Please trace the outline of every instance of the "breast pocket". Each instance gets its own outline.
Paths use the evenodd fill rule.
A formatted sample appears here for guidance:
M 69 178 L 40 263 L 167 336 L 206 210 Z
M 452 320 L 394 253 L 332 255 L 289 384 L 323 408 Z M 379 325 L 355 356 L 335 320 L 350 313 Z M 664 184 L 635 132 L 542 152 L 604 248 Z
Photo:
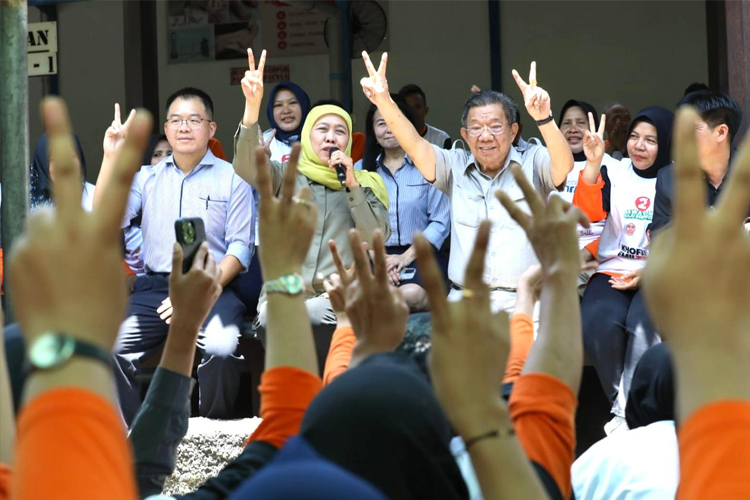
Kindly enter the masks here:
M 451 200 L 451 208 L 453 212 L 453 219 L 457 224 L 468 227 L 474 228 L 478 227 L 480 222 L 487 217 L 484 196 L 480 193 L 472 194 L 464 189 L 459 188 L 454 190 Z
M 223 228 L 226 222 L 228 207 L 228 200 L 208 195 L 199 197 L 202 212 L 203 210 L 206 215 L 202 218 L 207 222 L 208 227 L 217 228 Z

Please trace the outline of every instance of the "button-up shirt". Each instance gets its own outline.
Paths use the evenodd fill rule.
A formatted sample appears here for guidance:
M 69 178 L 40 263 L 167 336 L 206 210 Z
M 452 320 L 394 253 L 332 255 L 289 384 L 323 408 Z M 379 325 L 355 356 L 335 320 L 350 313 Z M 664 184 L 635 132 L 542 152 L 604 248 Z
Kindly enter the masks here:
M 173 247 L 175 240 L 174 220 L 189 217 L 201 218 L 204 223 L 209 249 L 218 264 L 228 255 L 234 256 L 247 269 L 251 258 L 253 204 L 252 188 L 235 174 L 231 164 L 215 157 L 209 150 L 198 165 L 187 176 L 175 164 L 171 155 L 154 166 L 143 166 L 134 179 L 122 228 L 127 227 L 133 218 L 142 212 L 143 260 L 147 271 L 158 273 L 171 272 Z
M 302 267 L 302 273 L 306 286 L 306 291 L 309 296 L 324 293 L 323 278 L 337 271 L 328 245 L 328 240 L 334 240 L 345 265 L 350 265 L 353 261 L 353 256 L 348 239 L 348 231 L 354 227 L 361 232 L 363 240 L 368 241 L 376 229 L 380 229 L 387 240 L 391 233 L 388 222 L 388 211 L 369 188 L 363 187 L 349 191 L 348 189 L 334 190 L 315 182 L 298 171 L 296 179 L 296 191 L 306 186 L 312 190 L 312 202 L 316 204 L 318 211 L 318 218 L 310 248 Z M 251 155 L 259 145 L 257 127 L 253 126 L 248 128 L 240 124 L 234 139 L 234 162 L 239 171 L 245 172 L 250 170 Z M 272 186 L 275 193 L 279 193 L 287 163 L 270 161 Z
M 545 199 L 555 188 L 550 171 L 550 157 L 546 148 L 532 145 L 521 154 L 512 146 L 502 168 L 494 178 L 482 173 L 471 153 L 462 149 L 445 150 L 433 146 L 436 157 L 436 178 L 434 186 L 451 197 L 451 247 L 448 273 L 450 280 L 461 287 L 464 282 L 464 274 L 476 237 L 480 221 L 490 219 L 493 223 L 485 266 L 484 280 L 493 288 L 515 289 L 519 277 L 528 267 L 537 263 L 535 253 L 523 230 L 510 216 L 494 195 L 495 191 L 502 189 L 525 211 L 530 212 L 523 193 L 510 172 L 511 164 L 518 164 L 527 177 Z
M 384 165 L 381 153 L 377 160 L 377 172 L 383 179 L 388 192 L 391 235 L 385 246 L 411 246 L 414 233 L 421 230 L 425 237 L 436 249 L 440 249 L 450 233 L 450 199 L 425 180 L 410 158 L 406 154 L 402 166 L 393 173 Z M 362 166 L 362 159 L 354 167 L 359 170 Z

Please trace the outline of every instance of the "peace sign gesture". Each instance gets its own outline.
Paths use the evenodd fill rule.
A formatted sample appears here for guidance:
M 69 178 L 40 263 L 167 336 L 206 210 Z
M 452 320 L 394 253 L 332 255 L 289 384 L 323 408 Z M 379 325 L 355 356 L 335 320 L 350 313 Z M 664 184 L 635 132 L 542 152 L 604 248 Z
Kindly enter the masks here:
M 588 114 L 589 124 L 589 131 L 586 131 L 584 136 L 583 143 L 584 153 L 588 162 L 600 165 L 605 151 L 605 146 L 603 138 L 606 120 L 606 115 L 602 113 L 598 132 L 596 129 L 593 115 L 590 111 Z
M 537 121 L 547 119 L 551 114 L 550 95 L 543 89 L 537 85 L 536 66 L 536 62 L 532 60 L 530 68 L 529 79 L 528 85 L 514 68 L 512 72 L 514 78 L 519 88 L 523 94 L 525 107 L 533 119 Z
M 386 78 L 387 53 L 383 53 L 379 67 L 376 71 L 374 66 L 367 53 L 363 50 L 362 56 L 369 75 L 367 78 L 362 78 L 360 82 L 364 93 L 369 100 L 377 106 L 380 103 L 387 102 L 384 100 L 390 100 L 390 95 Z
M 266 50 L 262 51 L 258 65 L 256 70 L 254 55 L 252 49 L 247 49 L 249 69 L 245 72 L 245 76 L 241 81 L 242 90 L 246 100 L 246 109 L 250 109 L 255 110 L 256 115 L 260 107 L 263 96 L 263 76 L 266 58 Z
M 119 103 L 115 103 L 114 108 L 114 118 L 109 128 L 106 130 L 103 142 L 103 148 L 104 156 L 108 158 L 112 157 L 120 148 L 124 143 L 131 124 L 136 114 L 136 110 L 132 109 L 124 124 L 121 120 L 121 112 Z

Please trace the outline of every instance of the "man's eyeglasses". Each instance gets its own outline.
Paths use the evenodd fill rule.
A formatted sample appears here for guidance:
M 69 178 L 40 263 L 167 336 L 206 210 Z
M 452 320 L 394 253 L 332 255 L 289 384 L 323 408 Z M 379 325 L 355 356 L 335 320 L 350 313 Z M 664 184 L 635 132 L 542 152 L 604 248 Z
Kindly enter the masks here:
M 472 126 L 466 128 L 467 132 L 470 137 L 478 137 L 482 135 L 485 129 L 489 130 L 490 135 L 495 136 L 502 135 L 505 129 L 505 125 L 489 125 L 491 126 L 484 125 L 486 126 Z
M 192 117 L 188 119 L 173 118 L 166 121 L 168 126 L 173 129 L 179 129 L 183 122 L 186 122 L 191 129 L 196 129 L 200 127 L 203 121 L 211 122 L 212 120 L 205 119 L 197 117 Z

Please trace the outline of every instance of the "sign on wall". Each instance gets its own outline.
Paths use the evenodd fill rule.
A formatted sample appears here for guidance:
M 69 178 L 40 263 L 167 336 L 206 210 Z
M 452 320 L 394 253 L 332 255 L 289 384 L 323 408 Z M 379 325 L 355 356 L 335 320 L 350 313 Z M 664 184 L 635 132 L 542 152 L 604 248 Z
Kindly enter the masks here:
M 264 83 L 277 83 L 283 81 L 287 81 L 291 80 L 290 71 L 290 65 L 285 64 L 283 65 L 266 65 L 265 67 L 263 79 Z M 246 67 L 235 67 L 230 69 L 230 85 L 239 85 L 244 75 L 248 68 Z
M 27 47 L 28 69 L 28 76 L 35 76 L 52 75 L 57 74 L 57 53 L 58 49 L 57 40 L 57 31 L 56 22 L 43 22 L 39 23 L 29 23 L 27 30 Z

